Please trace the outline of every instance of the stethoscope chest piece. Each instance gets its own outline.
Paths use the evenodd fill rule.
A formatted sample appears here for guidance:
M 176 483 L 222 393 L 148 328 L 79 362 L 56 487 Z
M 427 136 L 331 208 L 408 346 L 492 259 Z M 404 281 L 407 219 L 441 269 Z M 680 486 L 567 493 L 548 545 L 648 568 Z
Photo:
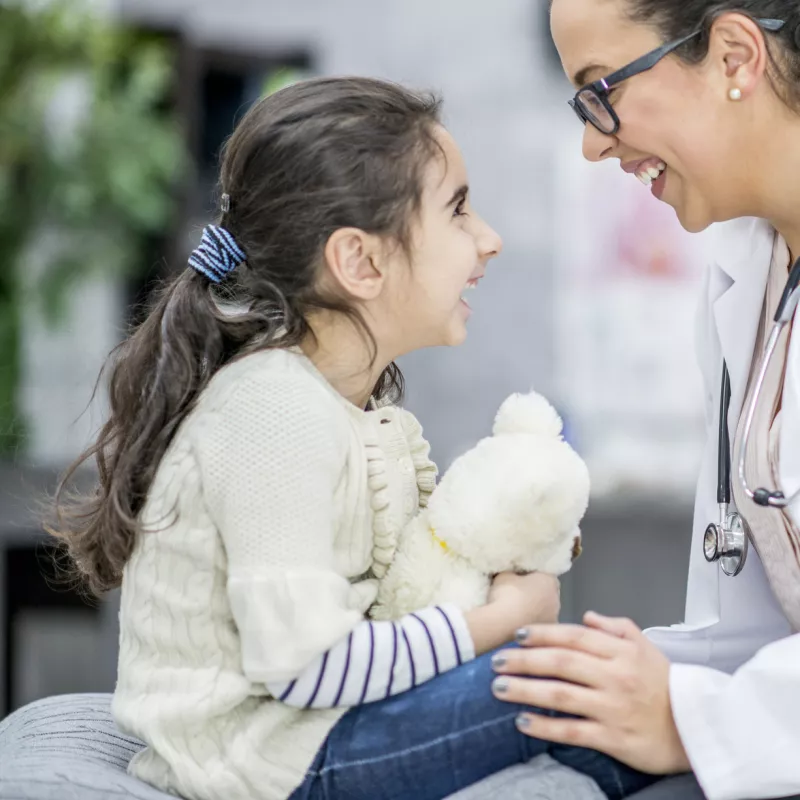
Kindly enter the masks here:
M 703 542 L 703 549 L 706 560 L 710 562 L 719 561 L 721 569 L 726 575 L 733 577 L 739 574 L 745 565 L 748 552 L 750 531 L 744 519 L 737 513 L 729 513 L 725 510 L 719 523 L 710 523 L 706 529 Z
M 750 531 L 746 522 L 739 513 L 729 511 L 731 499 L 730 449 L 728 427 L 728 413 L 731 393 L 729 372 L 725 364 L 723 369 L 720 404 L 718 452 L 718 475 L 717 498 L 719 509 L 719 522 L 707 525 L 703 540 L 703 553 L 708 562 L 719 562 L 724 575 L 733 577 L 739 574 L 744 566 L 748 552 Z

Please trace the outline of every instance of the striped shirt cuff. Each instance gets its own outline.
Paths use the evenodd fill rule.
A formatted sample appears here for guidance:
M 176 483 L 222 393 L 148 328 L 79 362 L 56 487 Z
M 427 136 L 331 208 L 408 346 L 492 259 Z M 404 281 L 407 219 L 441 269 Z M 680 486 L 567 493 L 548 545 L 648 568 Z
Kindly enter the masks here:
M 290 682 L 266 685 L 272 696 L 291 706 L 306 708 L 348 707 L 378 701 L 413 688 L 475 657 L 474 645 L 464 616 L 456 606 L 448 604 L 427 608 L 407 615 L 396 621 L 363 621 L 342 641 L 320 656 L 300 675 Z

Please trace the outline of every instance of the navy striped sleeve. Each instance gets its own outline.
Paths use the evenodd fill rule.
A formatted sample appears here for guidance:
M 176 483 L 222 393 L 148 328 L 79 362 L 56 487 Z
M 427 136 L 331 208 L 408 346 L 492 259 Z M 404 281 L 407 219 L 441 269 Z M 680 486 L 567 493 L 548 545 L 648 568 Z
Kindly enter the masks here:
M 451 634 L 457 659 L 458 666 L 463 663 L 458 638 L 454 627 L 445 611 L 440 607 L 436 607 L 436 609 L 441 615 Z
M 462 613 L 454 606 L 446 605 L 424 609 L 394 621 L 363 621 L 344 639 L 328 651 L 320 655 L 299 675 L 290 682 L 266 685 L 270 694 L 281 702 L 300 708 L 350 707 L 376 701 L 406 691 L 475 657 L 474 646 Z
M 373 623 L 367 623 L 369 635 L 369 652 L 366 661 L 366 675 L 364 679 L 363 687 L 360 698 L 358 705 L 363 704 L 367 693 L 374 663 L 375 651 L 375 628 Z
M 431 655 L 433 662 L 435 676 L 441 673 L 440 672 L 438 662 L 437 650 L 430 630 L 424 620 L 413 612 L 410 616 L 419 621 L 423 628 L 430 644 L 431 650 Z
M 340 685 L 334 700 L 333 706 L 338 706 L 340 703 L 349 669 L 350 660 L 352 649 L 353 632 L 351 632 L 348 637 L 347 652 L 344 665 L 341 676 Z
M 392 696 L 392 689 L 394 678 L 394 672 L 397 661 L 398 647 L 398 633 L 396 625 L 392 625 L 393 639 L 393 649 L 392 660 L 389 673 L 389 683 L 387 688 L 386 697 Z
M 414 657 L 414 652 L 410 643 L 407 630 L 404 628 L 402 631 L 403 638 L 406 646 L 406 652 L 408 660 L 408 664 L 410 671 L 410 684 L 409 688 L 413 688 L 417 685 L 416 676 L 416 669 Z

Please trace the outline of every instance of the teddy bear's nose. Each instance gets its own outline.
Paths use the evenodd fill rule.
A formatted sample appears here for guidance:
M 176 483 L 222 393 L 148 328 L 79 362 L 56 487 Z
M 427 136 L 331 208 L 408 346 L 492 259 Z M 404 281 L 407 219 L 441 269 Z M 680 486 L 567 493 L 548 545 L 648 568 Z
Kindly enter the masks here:
M 576 560 L 580 556 L 582 552 L 581 537 L 576 535 L 573 542 L 572 553 L 572 561 Z

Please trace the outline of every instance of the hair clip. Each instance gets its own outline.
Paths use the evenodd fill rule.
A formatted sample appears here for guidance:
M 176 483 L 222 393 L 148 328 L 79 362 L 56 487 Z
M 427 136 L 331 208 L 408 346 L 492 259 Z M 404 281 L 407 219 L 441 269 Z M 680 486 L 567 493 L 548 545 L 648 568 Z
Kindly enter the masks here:
M 210 225 L 204 229 L 201 244 L 193 251 L 188 260 L 189 265 L 199 273 L 207 277 L 211 282 L 219 284 L 242 263 L 246 260 L 246 255 L 229 231 L 222 227 Z
M 229 193 L 222 193 L 220 200 L 220 205 L 222 213 L 225 214 L 229 213 L 231 205 L 231 201 Z

